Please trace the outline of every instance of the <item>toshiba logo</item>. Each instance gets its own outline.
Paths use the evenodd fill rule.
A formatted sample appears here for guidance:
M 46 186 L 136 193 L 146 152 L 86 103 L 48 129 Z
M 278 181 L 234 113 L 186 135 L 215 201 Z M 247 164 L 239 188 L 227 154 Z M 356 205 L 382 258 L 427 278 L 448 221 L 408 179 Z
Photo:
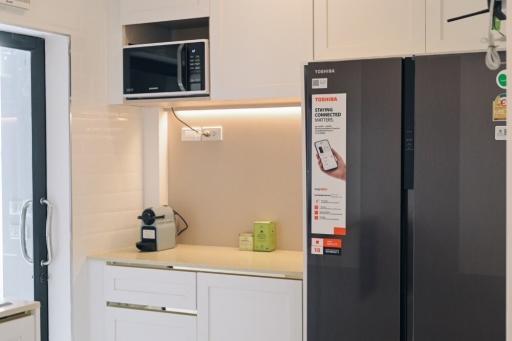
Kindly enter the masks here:
M 335 72 L 335 70 L 331 68 L 332 69 L 323 69 L 315 70 L 315 74 L 334 74 Z
M 317 102 L 337 102 L 338 100 L 338 98 L 336 97 L 316 97 L 315 100 Z

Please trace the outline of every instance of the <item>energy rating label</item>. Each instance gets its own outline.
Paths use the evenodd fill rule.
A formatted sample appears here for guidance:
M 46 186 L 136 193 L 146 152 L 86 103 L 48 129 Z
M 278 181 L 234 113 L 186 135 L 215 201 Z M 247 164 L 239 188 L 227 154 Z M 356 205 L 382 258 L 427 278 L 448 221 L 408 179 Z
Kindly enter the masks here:
M 341 239 L 321 238 L 312 238 L 311 243 L 311 253 L 314 255 L 341 255 L 342 245 L 343 247 L 343 242 Z

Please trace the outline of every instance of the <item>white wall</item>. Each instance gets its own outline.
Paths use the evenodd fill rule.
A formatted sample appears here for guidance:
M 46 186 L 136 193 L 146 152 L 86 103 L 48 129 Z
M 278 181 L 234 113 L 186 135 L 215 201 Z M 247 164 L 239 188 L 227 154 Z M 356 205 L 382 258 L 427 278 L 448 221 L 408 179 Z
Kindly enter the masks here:
M 73 212 L 72 237 L 72 282 L 74 334 L 73 340 L 89 341 L 87 328 L 81 322 L 86 319 L 87 309 L 87 274 L 85 264 L 86 256 L 91 253 L 105 251 L 131 245 L 136 238 L 137 224 L 135 218 L 142 207 L 142 129 L 139 114 L 131 109 L 112 109 L 107 106 L 106 66 L 107 54 L 107 7 L 110 0 L 33 0 L 31 10 L 25 11 L 0 6 L 0 23 L 71 35 L 71 86 L 72 90 L 71 117 Z M 69 323 L 60 319 L 53 328 L 58 331 L 58 336 L 52 337 L 51 341 L 70 341 Z

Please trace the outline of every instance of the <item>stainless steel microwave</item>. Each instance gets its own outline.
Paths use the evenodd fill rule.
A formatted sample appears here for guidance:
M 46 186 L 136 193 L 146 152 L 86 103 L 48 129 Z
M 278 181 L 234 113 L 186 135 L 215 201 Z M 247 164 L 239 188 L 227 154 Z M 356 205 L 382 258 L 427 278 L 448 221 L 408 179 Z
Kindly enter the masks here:
M 209 96 L 209 51 L 208 40 L 190 40 L 164 43 L 133 45 L 124 47 L 123 55 L 124 97 L 128 99 L 160 98 Z

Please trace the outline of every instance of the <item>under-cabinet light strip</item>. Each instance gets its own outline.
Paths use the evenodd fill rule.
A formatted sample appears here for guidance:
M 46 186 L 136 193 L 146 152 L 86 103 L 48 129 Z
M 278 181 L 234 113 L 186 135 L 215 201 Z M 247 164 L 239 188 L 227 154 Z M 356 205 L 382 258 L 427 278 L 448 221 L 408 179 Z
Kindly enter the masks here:
M 299 116 L 300 116 L 303 108 L 294 106 L 292 107 L 275 107 L 253 108 L 249 108 L 209 109 L 175 110 L 180 116 L 189 118 L 194 117 L 248 117 L 246 116 L 259 117 L 263 116 L 266 117 Z

